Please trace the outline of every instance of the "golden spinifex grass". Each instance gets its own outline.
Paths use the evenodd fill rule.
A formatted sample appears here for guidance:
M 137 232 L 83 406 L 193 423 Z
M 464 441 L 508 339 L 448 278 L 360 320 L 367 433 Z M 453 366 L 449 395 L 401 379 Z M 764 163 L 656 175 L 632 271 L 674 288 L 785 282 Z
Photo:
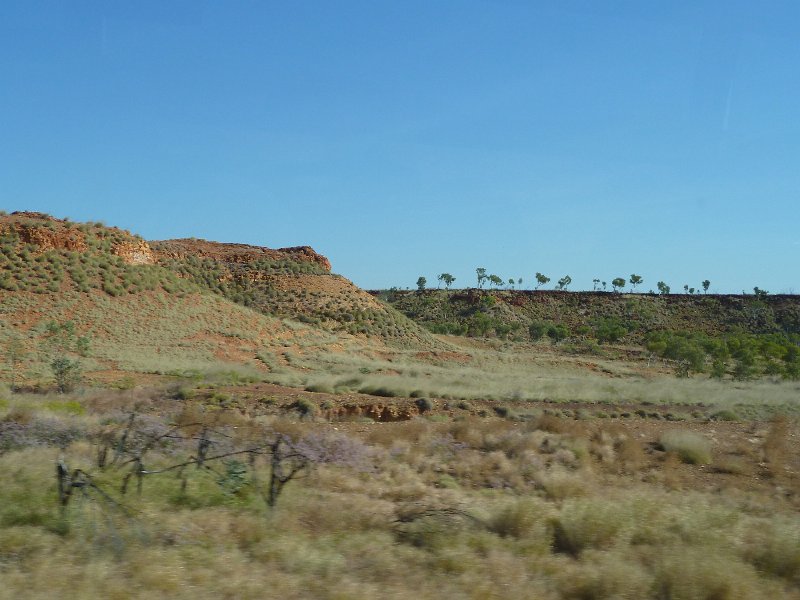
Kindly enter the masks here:
M 324 391 L 373 393 L 378 389 L 383 396 L 418 396 L 451 399 L 485 399 L 518 402 L 548 400 L 609 404 L 645 404 L 703 406 L 716 410 L 730 407 L 732 417 L 745 419 L 777 412 L 800 413 L 800 383 L 793 381 L 757 380 L 743 382 L 721 381 L 702 376 L 686 379 L 663 373 L 644 372 L 640 364 L 622 361 L 594 361 L 600 373 L 588 369 L 570 357 L 539 352 L 534 348 L 509 343 L 495 347 L 456 346 L 453 339 L 454 349 L 462 350 L 455 359 L 421 359 L 416 352 L 396 352 L 389 356 L 367 352 L 338 352 L 320 351 L 313 347 L 287 352 L 290 362 L 271 376 L 274 381 L 297 386 L 315 386 Z
M 524 424 L 494 417 L 435 422 L 422 418 L 397 424 L 325 423 L 273 415 L 248 418 L 236 412 L 210 409 L 195 401 L 170 399 L 157 390 L 137 390 L 68 397 L 12 396 L 0 409 L 0 559 L 1 597 L 65 597 L 415 598 L 800 598 L 800 518 L 798 512 L 797 448 L 787 442 L 798 433 L 795 421 L 754 423 L 742 448 L 721 435 L 721 428 L 746 427 L 729 423 L 707 424 L 714 457 L 736 455 L 757 477 L 671 461 L 657 443 L 665 432 L 688 427 L 684 424 L 654 423 L 562 420 L 550 414 Z M 251 479 L 253 473 L 230 462 L 147 476 L 139 495 L 132 486 L 124 496 L 118 490 L 127 471 L 97 467 L 104 433 L 123 422 L 134 406 L 143 423 L 136 433 L 140 442 L 179 423 L 211 427 L 226 434 L 215 439 L 215 452 L 249 446 L 266 429 L 300 440 L 306 436 L 336 434 L 369 451 L 369 470 L 319 461 L 305 476 L 288 482 L 274 510 L 267 510 Z M 53 466 L 58 459 L 86 471 L 113 502 L 77 490 L 65 510 L 58 507 Z M 145 454 L 147 470 L 156 471 L 197 455 L 198 428 L 187 447 L 166 438 Z M 764 464 L 765 454 L 782 465 L 774 474 Z

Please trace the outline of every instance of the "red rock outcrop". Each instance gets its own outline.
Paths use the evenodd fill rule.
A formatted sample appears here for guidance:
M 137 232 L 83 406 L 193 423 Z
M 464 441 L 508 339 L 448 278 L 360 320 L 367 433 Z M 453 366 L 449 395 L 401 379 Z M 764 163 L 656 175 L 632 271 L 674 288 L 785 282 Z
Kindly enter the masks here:
M 0 233 L 14 231 L 22 243 L 36 246 L 43 252 L 53 249 L 83 252 L 87 247 L 85 234 L 77 228 L 70 227 L 70 223 L 65 220 L 57 219 L 43 213 L 25 211 L 12 213 L 11 217 L 0 223 Z
M 155 264 L 156 261 L 154 253 L 147 242 L 140 240 L 133 240 L 135 241 L 122 242 L 115 245 L 112 249 L 113 254 L 122 258 L 125 263 L 134 265 Z
M 328 259 L 314 251 L 310 246 L 304 246 L 275 249 L 244 244 L 228 243 L 223 243 L 197 239 L 177 239 L 154 242 L 157 258 L 184 258 L 188 256 L 192 256 L 203 259 L 210 259 L 229 264 L 245 264 L 262 259 L 271 260 L 288 260 L 313 263 L 330 273 L 331 265 Z
M 35 246 L 38 252 L 45 252 L 51 250 L 64 250 L 78 252 L 86 252 L 89 246 L 85 227 L 64 219 L 59 219 L 43 213 L 30 211 L 18 211 L 0 220 L 0 233 L 12 231 L 16 233 L 20 243 Z M 129 232 L 116 228 L 102 228 L 103 233 L 112 233 L 116 241 L 111 250 L 112 254 L 121 257 L 127 264 L 155 264 L 155 258 L 152 250 L 147 242 L 131 235 Z

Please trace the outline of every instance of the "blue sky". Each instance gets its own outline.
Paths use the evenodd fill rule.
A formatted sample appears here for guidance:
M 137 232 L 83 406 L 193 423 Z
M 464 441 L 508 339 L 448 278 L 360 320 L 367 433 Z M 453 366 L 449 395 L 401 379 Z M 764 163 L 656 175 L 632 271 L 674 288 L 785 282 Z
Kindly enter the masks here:
M 456 286 L 475 285 L 475 267 L 530 282 L 538 270 L 556 279 L 569 273 L 575 288 L 592 288 L 592 280 L 642 274 L 647 290 L 663 279 L 675 290 L 710 279 L 715 292 L 761 289 L 800 292 L 800 197 L 800 2 L 423 0 L 343 2 L 205 2 L 198 0 L 115 2 L 5 1 L 0 6 L 0 208 L 38 210 L 77 220 L 102 220 L 154 239 L 192 236 L 270 246 L 311 245 L 331 259 L 335 270 L 364 287 L 413 286 L 419 274 L 431 281 L 444 270 L 456 276 Z

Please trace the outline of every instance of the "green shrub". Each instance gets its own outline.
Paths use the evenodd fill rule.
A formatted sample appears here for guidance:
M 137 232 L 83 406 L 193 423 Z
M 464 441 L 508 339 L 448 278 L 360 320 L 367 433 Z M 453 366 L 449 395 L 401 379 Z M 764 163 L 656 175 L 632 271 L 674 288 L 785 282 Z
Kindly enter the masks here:
M 562 325 L 551 325 L 547 330 L 547 336 L 554 342 L 552 343 L 557 343 L 565 339 L 569 336 L 569 331 L 566 326 Z
M 317 414 L 318 410 L 318 406 L 312 401 L 306 398 L 300 398 L 294 403 L 293 407 L 299 412 L 302 417 L 312 417 Z
M 415 404 L 421 413 L 425 413 L 430 411 L 435 407 L 432 401 L 426 398 L 418 398 L 415 402 Z
M 710 416 L 711 420 L 722 421 L 735 422 L 741 420 L 739 415 L 734 411 L 730 409 L 724 409 L 717 411 Z
M 327 393 L 331 394 L 334 393 L 334 389 L 330 385 L 319 383 L 315 384 L 306 385 L 305 389 L 306 391 L 318 393 Z
M 515 420 L 517 416 L 515 412 L 511 408 L 507 406 L 494 406 L 493 409 L 496 415 L 502 418 L 507 419 Z
M 396 397 L 403 395 L 399 391 L 391 389 L 387 387 L 383 386 L 372 386 L 368 385 L 362 387 L 358 390 L 360 394 L 361 393 L 374 396 L 385 397 Z
M 599 343 L 615 342 L 622 338 L 628 331 L 625 325 L 622 321 L 614 317 L 606 317 L 598 320 L 595 324 L 595 337 Z

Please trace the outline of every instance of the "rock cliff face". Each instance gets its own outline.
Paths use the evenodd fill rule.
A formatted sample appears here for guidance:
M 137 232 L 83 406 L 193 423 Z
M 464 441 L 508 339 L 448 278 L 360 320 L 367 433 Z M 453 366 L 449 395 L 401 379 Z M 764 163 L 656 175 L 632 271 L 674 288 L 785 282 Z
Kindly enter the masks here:
M 261 260 L 276 261 L 287 261 L 313 264 L 327 272 L 331 272 L 331 265 L 328 259 L 314 251 L 310 246 L 304 246 L 275 249 L 251 245 L 231 243 L 224 243 L 195 239 L 176 239 L 157 242 L 153 243 L 156 248 L 159 259 L 183 259 L 190 257 L 212 260 L 233 265 L 243 265 Z
M 112 249 L 113 254 L 120 257 L 128 264 L 136 265 L 151 264 L 155 264 L 156 261 L 154 253 L 148 243 L 142 240 L 127 242 L 121 242 L 114 245 Z
M 0 218 L 0 234 L 13 234 L 21 244 L 33 245 L 39 253 L 51 250 L 62 250 L 86 253 L 90 248 L 88 240 L 93 232 L 111 240 L 110 253 L 123 259 L 125 263 L 133 265 L 152 265 L 167 259 L 184 259 L 190 257 L 213 260 L 223 264 L 244 265 L 261 260 L 277 262 L 307 263 L 329 273 L 332 267 L 328 259 L 307 246 L 274 249 L 243 244 L 222 243 L 193 239 L 183 239 L 154 242 L 157 251 L 147 242 L 119 228 L 74 223 L 65 219 L 59 219 L 43 213 L 30 211 L 18 211 Z

